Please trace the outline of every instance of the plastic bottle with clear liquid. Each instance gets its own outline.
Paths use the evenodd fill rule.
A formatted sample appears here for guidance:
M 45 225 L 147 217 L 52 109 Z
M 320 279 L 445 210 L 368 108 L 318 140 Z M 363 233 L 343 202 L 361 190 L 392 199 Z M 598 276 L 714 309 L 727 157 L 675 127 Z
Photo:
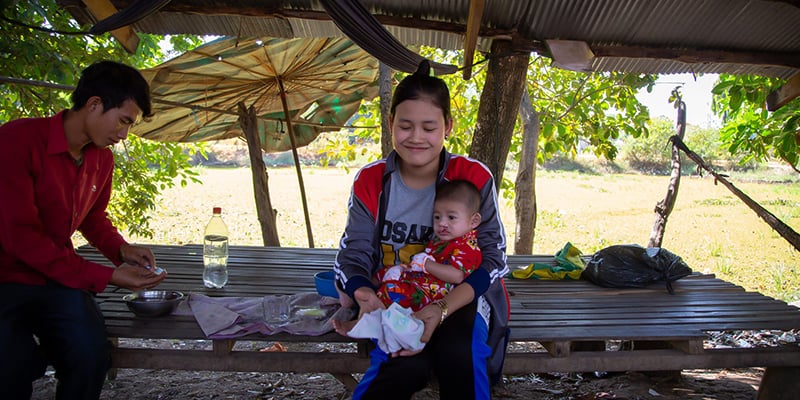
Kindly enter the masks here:
M 209 288 L 222 288 L 228 281 L 228 271 L 227 267 L 228 253 L 228 229 L 221 217 L 221 207 L 214 207 L 212 216 L 205 229 L 204 235 L 203 258 L 204 267 L 203 278 L 204 285 Z

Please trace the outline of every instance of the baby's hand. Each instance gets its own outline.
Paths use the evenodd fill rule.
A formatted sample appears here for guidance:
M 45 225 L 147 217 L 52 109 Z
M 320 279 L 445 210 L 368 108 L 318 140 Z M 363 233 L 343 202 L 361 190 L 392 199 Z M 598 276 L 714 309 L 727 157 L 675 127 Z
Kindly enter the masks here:
M 409 266 L 412 271 L 419 271 L 427 273 L 426 268 L 425 270 L 425 265 L 428 260 L 435 261 L 433 256 L 425 252 L 422 252 L 412 256 Z

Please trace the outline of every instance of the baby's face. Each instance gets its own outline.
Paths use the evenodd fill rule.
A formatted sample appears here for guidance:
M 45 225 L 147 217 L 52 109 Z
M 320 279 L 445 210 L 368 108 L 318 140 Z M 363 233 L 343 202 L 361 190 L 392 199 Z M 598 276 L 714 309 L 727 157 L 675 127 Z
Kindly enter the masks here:
M 477 227 L 475 215 L 463 202 L 454 200 L 444 199 L 446 200 L 438 200 L 434 203 L 433 214 L 433 225 L 435 235 L 441 240 L 451 240 L 464 235 Z

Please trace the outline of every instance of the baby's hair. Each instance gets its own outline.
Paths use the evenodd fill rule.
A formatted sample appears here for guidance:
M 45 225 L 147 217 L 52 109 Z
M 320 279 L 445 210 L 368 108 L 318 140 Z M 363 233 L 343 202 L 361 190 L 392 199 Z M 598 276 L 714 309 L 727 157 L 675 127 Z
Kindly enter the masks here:
M 481 199 L 480 192 L 474 184 L 466 180 L 453 180 L 442 183 L 437 187 L 435 201 L 444 200 L 448 200 L 462 202 L 467 205 L 468 209 L 473 212 L 480 212 Z
M 407 76 L 399 83 L 394 92 L 390 108 L 390 114 L 394 116 L 397 105 L 406 100 L 416 100 L 422 98 L 428 98 L 438 107 L 442 110 L 446 122 L 452 119 L 451 113 L 450 98 L 449 90 L 446 84 L 442 79 L 430 75 L 431 67 L 429 61 L 426 59 L 421 61 L 416 72 Z

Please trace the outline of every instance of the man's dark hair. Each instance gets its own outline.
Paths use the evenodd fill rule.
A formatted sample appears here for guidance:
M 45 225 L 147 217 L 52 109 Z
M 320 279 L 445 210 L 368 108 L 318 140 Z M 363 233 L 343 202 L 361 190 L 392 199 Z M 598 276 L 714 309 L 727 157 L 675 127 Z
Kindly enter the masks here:
M 446 200 L 457 201 L 465 203 L 470 211 L 475 212 L 480 212 L 481 199 L 480 192 L 474 184 L 465 180 L 453 180 L 442 183 L 437 187 L 435 200 Z
M 121 63 L 110 61 L 101 61 L 91 65 L 82 71 L 81 76 L 76 87 L 71 96 L 73 104 L 72 110 L 76 111 L 82 108 L 92 96 L 100 96 L 105 111 L 119 107 L 128 99 L 133 100 L 141 110 L 144 118 L 152 116 L 152 111 L 149 85 L 139 71 L 132 67 Z

